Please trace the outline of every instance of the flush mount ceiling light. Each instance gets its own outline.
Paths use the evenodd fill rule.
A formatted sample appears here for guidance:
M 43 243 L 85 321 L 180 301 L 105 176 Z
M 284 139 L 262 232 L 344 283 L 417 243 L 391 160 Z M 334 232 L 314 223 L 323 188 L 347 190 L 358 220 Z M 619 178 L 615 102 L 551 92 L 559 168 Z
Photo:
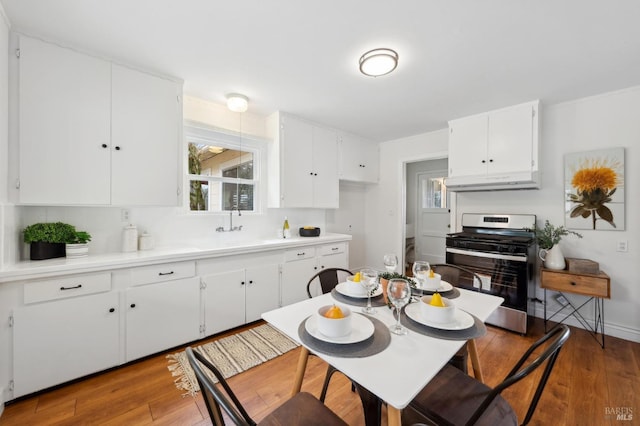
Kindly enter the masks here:
M 362 73 L 366 75 L 375 77 L 385 75 L 393 71 L 397 67 L 398 59 L 398 54 L 394 50 L 385 48 L 379 48 L 368 51 L 361 56 L 359 62 L 359 68 Z
M 227 95 L 227 106 L 231 111 L 238 112 L 246 112 L 248 108 L 248 99 L 245 95 L 234 93 Z

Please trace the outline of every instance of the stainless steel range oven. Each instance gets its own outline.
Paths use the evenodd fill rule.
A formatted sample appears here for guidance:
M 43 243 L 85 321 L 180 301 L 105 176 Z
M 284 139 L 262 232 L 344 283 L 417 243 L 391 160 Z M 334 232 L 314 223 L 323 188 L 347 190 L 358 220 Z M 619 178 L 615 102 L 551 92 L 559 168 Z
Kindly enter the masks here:
M 527 330 L 527 319 L 529 288 L 533 288 L 534 271 L 536 260 L 536 248 L 534 234 L 531 230 L 535 228 L 536 215 L 521 215 L 479 214 L 471 213 L 462 215 L 462 232 L 449 234 L 446 239 L 446 263 L 462 266 L 475 272 L 480 278 L 481 282 L 471 276 L 461 279 L 460 286 L 503 297 L 506 301 L 489 318 L 486 322 L 524 334 Z

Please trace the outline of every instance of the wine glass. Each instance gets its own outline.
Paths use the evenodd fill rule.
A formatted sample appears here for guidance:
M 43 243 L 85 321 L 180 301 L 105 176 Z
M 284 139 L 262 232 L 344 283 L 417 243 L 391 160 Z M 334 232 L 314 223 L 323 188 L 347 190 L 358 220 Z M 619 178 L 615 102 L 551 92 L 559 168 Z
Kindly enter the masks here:
M 389 281 L 387 292 L 389 300 L 394 306 L 396 310 L 397 318 L 396 324 L 390 326 L 390 331 L 395 334 L 400 335 L 405 335 L 408 333 L 407 329 L 400 324 L 400 320 L 401 308 L 408 303 L 411 297 L 411 288 L 409 283 L 407 280 L 399 278 L 394 278 Z
M 371 269 L 362 269 L 361 272 L 361 283 L 365 288 L 367 292 L 367 306 L 362 308 L 362 312 L 366 313 L 371 315 L 375 313 L 375 309 L 371 305 L 371 291 L 375 288 L 378 275 L 378 271 Z
M 415 261 L 413 265 L 412 270 L 414 278 L 418 281 L 418 288 L 422 288 L 423 284 L 426 280 L 428 276 L 430 270 L 430 266 L 429 262 L 425 261 Z
M 423 288 L 427 278 L 430 270 L 430 266 L 429 262 L 425 261 L 415 261 L 412 268 L 413 274 L 414 279 L 415 277 L 416 283 L 416 295 L 419 297 Z
M 391 273 L 395 271 L 398 265 L 398 259 L 396 255 L 394 254 L 385 254 L 384 257 L 384 265 L 387 271 Z

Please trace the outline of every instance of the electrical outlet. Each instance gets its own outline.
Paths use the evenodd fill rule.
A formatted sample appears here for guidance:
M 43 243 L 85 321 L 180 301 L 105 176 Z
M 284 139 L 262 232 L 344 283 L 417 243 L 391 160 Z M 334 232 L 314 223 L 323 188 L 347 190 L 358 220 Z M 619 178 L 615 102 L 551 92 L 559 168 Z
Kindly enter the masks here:
M 617 243 L 617 252 L 627 252 L 628 250 L 628 241 L 626 240 L 619 240 Z
M 555 296 L 555 300 L 561 305 L 563 306 L 563 307 L 568 305 L 569 303 L 568 301 L 563 295 L 559 294 Z
M 121 222 L 129 222 L 130 217 L 130 213 L 128 209 L 121 209 Z

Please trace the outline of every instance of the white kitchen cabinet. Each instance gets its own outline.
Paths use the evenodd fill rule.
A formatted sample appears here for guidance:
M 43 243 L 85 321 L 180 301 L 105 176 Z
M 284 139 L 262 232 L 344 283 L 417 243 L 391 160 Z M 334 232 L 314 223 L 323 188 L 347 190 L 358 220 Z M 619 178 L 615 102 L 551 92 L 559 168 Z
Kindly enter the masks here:
M 283 113 L 277 112 L 268 118 L 268 130 L 273 143 L 269 144 L 268 155 L 269 168 L 268 193 L 269 207 L 279 208 L 337 208 L 339 204 L 339 193 L 337 133 L 333 130 Z
M 479 186 L 489 186 L 489 189 L 499 189 L 537 187 L 538 181 L 538 115 L 539 102 L 535 101 L 452 121 L 449 122 L 449 175 L 445 182 L 448 188 L 454 190 L 459 188 Z
M 379 167 L 379 152 L 378 145 L 372 142 L 356 136 L 348 134 L 342 134 L 339 139 L 339 179 L 343 180 L 357 182 L 374 183 L 378 181 Z
M 25 204 L 110 204 L 110 167 L 111 145 L 110 123 L 111 93 L 111 66 L 109 62 L 21 35 L 19 57 L 19 202 Z
M 200 335 L 200 283 L 197 277 L 181 279 L 128 288 L 125 292 L 126 332 L 125 346 L 126 350 L 126 360 L 129 361 L 198 339 Z
M 285 251 L 284 262 L 282 266 L 281 289 L 282 306 L 298 302 L 308 298 L 306 287 L 308 282 L 312 276 L 323 269 L 336 267 L 346 269 L 348 266 L 348 252 L 346 243 L 337 243 L 333 244 L 321 245 L 315 247 L 303 247 Z
M 278 308 L 279 304 L 279 264 L 266 264 L 248 268 L 226 271 L 206 275 L 201 277 L 204 287 L 205 332 L 207 336 L 261 319 L 262 313 Z
M 56 279 L 24 284 L 31 287 L 29 296 L 24 301 L 41 300 L 45 302 L 29 304 L 15 308 L 12 313 L 13 343 L 13 368 L 14 396 L 18 397 L 86 375 L 118 365 L 119 361 L 120 342 L 119 338 L 120 326 L 119 298 L 116 292 L 102 292 L 102 277 L 107 274 L 73 276 L 73 286 L 68 286 L 62 281 Z M 57 293 L 62 288 L 68 288 L 71 295 L 63 299 Z M 100 293 L 76 296 L 75 289 L 81 292 L 95 291 Z
M 179 177 L 178 166 L 180 159 L 179 141 L 181 140 L 181 87 L 174 82 L 114 64 L 112 68 L 112 105 L 111 109 L 112 125 L 112 169 L 111 183 L 112 187 L 111 204 L 118 205 L 160 205 L 164 206 L 177 205 L 178 201 Z
M 19 160 L 18 172 L 18 203 L 23 204 L 68 205 L 178 205 L 179 169 L 181 138 L 181 84 L 114 64 L 108 61 L 21 35 L 18 66 L 18 135 L 17 148 Z

